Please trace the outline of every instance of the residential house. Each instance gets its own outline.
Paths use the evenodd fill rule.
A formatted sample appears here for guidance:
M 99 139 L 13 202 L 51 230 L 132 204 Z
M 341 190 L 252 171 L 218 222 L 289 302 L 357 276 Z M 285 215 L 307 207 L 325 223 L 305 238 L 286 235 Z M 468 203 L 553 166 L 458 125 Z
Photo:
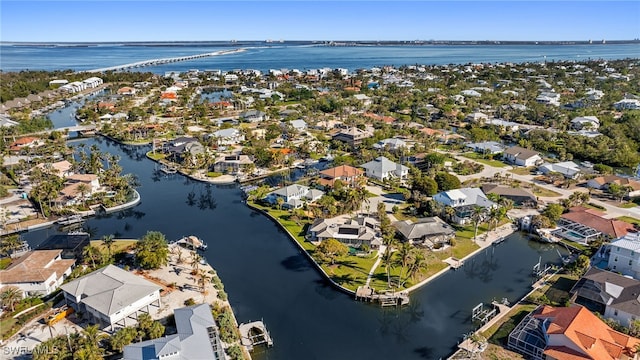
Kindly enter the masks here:
M 530 190 L 522 188 L 514 188 L 509 186 L 505 186 L 493 184 L 484 184 L 481 188 L 483 193 L 488 194 L 495 194 L 503 198 L 512 200 L 514 205 L 517 206 L 537 208 L 538 203 L 537 198 Z
M 219 130 L 209 135 L 214 138 L 218 146 L 235 145 L 239 144 L 245 140 L 245 136 L 239 129 L 233 128 L 229 128 L 225 129 Z
M 521 124 L 515 122 L 503 120 L 503 119 L 492 118 L 485 121 L 485 124 L 495 126 L 504 130 L 504 131 L 511 132 L 511 133 L 519 130 L 521 125 Z
M 383 181 L 388 178 L 393 178 L 406 179 L 408 175 L 409 168 L 403 165 L 394 162 L 383 156 L 381 156 L 360 166 L 366 170 L 366 176 L 372 178 Z
M 67 183 L 83 183 L 87 185 L 89 189 L 89 194 L 93 194 L 99 191 L 100 187 L 98 176 L 94 174 L 71 174 L 66 177 Z
M 269 193 L 265 196 L 264 200 L 271 204 L 277 204 L 280 197 L 283 201 L 283 207 L 290 208 L 298 208 L 302 207 L 305 201 L 310 203 L 315 201 L 324 195 L 324 192 L 316 189 L 312 189 L 306 186 L 297 184 L 294 184 L 278 189 Z
M 237 174 L 246 168 L 254 164 L 254 163 L 248 155 L 234 154 L 236 155 L 226 155 L 218 158 L 214 164 L 213 168 L 215 172 L 223 173 L 228 174 Z
M 489 154 L 493 155 L 501 153 L 506 149 L 502 144 L 492 141 L 487 141 L 489 142 L 471 143 L 466 145 L 467 148 L 469 148 L 478 153 L 485 154 Z
M 324 186 L 333 187 L 336 180 L 340 180 L 343 184 L 351 186 L 355 185 L 359 183 L 363 177 L 364 172 L 357 168 L 347 165 L 340 165 L 342 166 L 335 167 L 328 169 L 324 170 L 319 173 L 320 177 L 318 183 Z
M 307 124 L 304 120 L 300 119 L 296 119 L 298 120 L 293 120 L 288 122 L 288 123 L 296 132 L 301 133 L 307 130 Z
M 465 121 L 469 122 L 473 122 L 482 123 L 490 118 L 489 117 L 488 115 L 481 112 L 474 112 L 469 114 L 465 117 Z
M 631 232 L 612 241 L 607 247 L 609 254 L 607 268 L 626 276 L 630 276 L 637 280 L 640 280 L 640 232 Z
M 623 99 L 613 104 L 614 108 L 617 110 L 636 110 L 640 109 L 640 100 L 636 99 Z
M 628 186 L 631 190 L 627 196 L 631 198 L 640 196 L 640 181 L 635 180 L 632 178 L 626 178 L 615 175 L 607 175 L 590 179 L 587 183 L 588 187 L 601 190 L 606 190 L 612 184 L 623 186 Z
M 545 163 L 539 166 L 538 169 L 540 171 L 545 175 L 553 172 L 562 174 L 565 178 L 570 179 L 577 179 L 581 174 L 581 169 L 577 164 L 572 161 L 564 161 L 566 162 L 554 163 Z
M 198 154 L 203 154 L 205 151 L 204 147 L 196 138 L 188 137 L 180 137 L 171 141 L 165 145 L 165 151 L 168 155 L 170 157 L 180 161 L 185 159 L 189 156 L 194 157 Z
M 508 348 L 524 355 L 529 359 L 538 360 L 576 360 L 580 359 L 603 360 L 636 359 L 635 347 L 640 344 L 640 340 L 616 331 L 611 328 L 586 308 L 579 305 L 574 305 L 570 307 L 554 307 L 542 305 L 526 316 L 508 336 Z
M 31 251 L 12 261 L 11 265 L 5 269 L 0 271 L 0 288 L 7 286 L 11 286 L 19 288 L 22 292 L 24 297 L 33 296 L 43 296 L 48 295 L 58 289 L 58 288 L 70 274 L 75 263 L 75 259 L 62 259 L 61 254 L 63 250 L 37 250 Z
M 579 304 L 594 312 L 601 314 L 606 319 L 612 319 L 624 326 L 629 327 L 632 320 L 640 319 L 640 281 L 609 271 L 600 269 L 596 267 L 591 267 L 573 287 L 570 291 L 573 303 Z
M 89 321 L 112 331 L 118 328 L 135 325 L 139 314 L 144 313 L 151 314 L 152 308 L 158 310 L 160 306 L 160 286 L 130 272 L 113 265 L 108 265 L 61 286 L 67 305 L 71 306 L 78 312 L 82 312 Z
M 372 132 L 355 127 L 351 127 L 347 129 L 342 129 L 334 135 L 332 139 L 338 141 L 344 142 L 353 148 L 357 147 L 361 144 L 363 140 L 372 136 Z
M 124 347 L 123 360 L 138 360 L 161 359 L 190 360 L 202 359 L 217 360 L 226 360 L 224 350 L 219 336 L 220 332 L 213 318 L 210 306 L 206 304 L 200 304 L 194 306 L 174 309 L 174 316 L 177 333 L 159 338 L 128 345 Z
M 70 162 L 66 160 L 56 162 L 52 163 L 42 163 L 35 166 L 46 173 L 54 175 L 60 178 L 65 178 L 73 174 L 73 166 Z
M 600 125 L 599 119 L 595 116 L 583 116 L 581 117 L 577 117 L 571 120 L 571 126 L 576 130 L 597 130 Z
M 477 188 L 463 188 L 440 192 L 433 196 L 433 200 L 445 207 L 451 207 L 455 210 L 455 214 L 451 220 L 458 224 L 466 224 L 472 221 L 473 208 L 477 206 L 487 209 L 495 207 L 497 205 L 488 199 L 481 189 Z
M 410 220 L 398 221 L 393 224 L 397 231 L 402 237 L 406 241 L 413 245 L 418 245 L 433 248 L 436 246 L 448 243 L 450 239 L 455 238 L 455 231 L 450 225 L 446 223 L 438 217 L 427 217 L 425 218 L 421 218 L 414 222 Z
M 44 141 L 38 138 L 34 137 L 24 137 L 16 140 L 9 145 L 9 150 L 12 151 L 18 152 L 24 149 L 33 148 L 44 145 Z
M 137 91 L 136 89 L 131 87 L 126 86 L 118 89 L 117 92 L 118 95 L 129 96 L 135 95 L 136 91 Z
M 377 143 L 373 144 L 373 147 L 378 150 L 382 150 L 395 151 L 405 150 L 409 148 L 408 144 L 404 140 L 396 138 L 388 138 L 383 140 L 382 140 Z
M 372 101 L 370 97 L 364 94 L 356 94 L 352 96 L 364 106 L 370 106 L 372 103 Z
M 83 84 L 85 84 L 86 88 L 94 88 L 98 87 L 103 84 L 103 80 L 101 78 L 97 77 L 91 77 L 84 80 L 83 79 Z
M 517 165 L 527 167 L 534 166 L 539 164 L 543 161 L 539 153 L 536 151 L 516 146 L 505 149 L 503 153 L 503 158 L 506 162 Z
M 597 210 L 578 206 L 570 209 L 568 213 L 562 214 L 557 224 L 559 229 L 553 231 L 552 233 L 563 238 L 586 245 L 590 242 L 601 236 L 611 239 L 618 238 L 627 234 L 635 231 L 633 225 L 616 219 L 607 219 L 602 216 L 605 214 Z
M 268 119 L 268 117 L 266 113 L 262 111 L 256 110 L 248 110 L 243 112 L 239 115 L 241 120 L 247 122 L 260 122 Z
M 371 217 L 364 217 L 360 216 L 354 219 L 341 217 L 326 219 L 316 219 L 309 228 L 307 238 L 312 242 L 319 243 L 325 240 L 333 238 L 351 247 L 358 248 L 366 246 L 372 249 L 377 249 L 383 243 L 379 229 L 379 222 L 375 219 Z

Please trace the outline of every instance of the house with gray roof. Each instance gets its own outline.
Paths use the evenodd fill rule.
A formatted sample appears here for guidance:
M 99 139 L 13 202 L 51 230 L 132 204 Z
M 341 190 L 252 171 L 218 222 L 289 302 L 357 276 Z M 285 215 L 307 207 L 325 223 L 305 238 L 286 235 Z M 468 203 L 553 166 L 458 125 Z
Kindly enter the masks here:
M 366 170 L 366 176 L 372 178 L 383 181 L 388 178 L 395 177 L 401 179 L 406 179 L 408 175 L 409 169 L 405 166 L 394 162 L 383 156 L 381 156 L 371 161 L 366 163 L 360 166 Z
M 597 130 L 600 125 L 600 120 L 595 116 L 584 116 L 580 117 L 577 117 L 571 120 L 571 125 L 574 129 L 579 130 Z
M 356 218 L 351 218 L 339 217 L 327 219 L 316 219 L 309 228 L 307 235 L 307 239 L 312 242 L 318 243 L 331 238 L 335 239 L 350 247 L 359 248 L 365 245 L 372 249 L 377 249 L 382 243 L 382 238 L 379 229 L 379 222 L 374 218 L 360 216 Z
M 504 151 L 502 156 L 505 161 L 512 164 L 528 167 L 537 165 L 543 161 L 539 153 L 536 151 L 524 148 L 517 146 L 512 146 Z
M 373 145 L 374 149 L 381 150 L 398 151 L 402 149 L 408 149 L 408 144 L 404 140 L 396 138 L 388 138 L 380 141 Z
M 590 310 L 602 314 L 605 319 L 612 319 L 624 326 L 630 326 L 631 321 L 640 318 L 640 281 L 609 271 L 600 269 L 596 267 L 591 267 L 584 275 L 573 287 L 570 292 L 573 302 L 584 306 Z
M 193 360 L 207 359 L 212 360 L 222 360 L 226 359 L 221 341 L 219 337 L 219 330 L 213 318 L 210 306 L 206 304 L 195 305 L 195 306 L 180 308 L 174 310 L 177 333 L 172 335 L 124 346 L 123 360 L 154 360 L 158 359 Z
M 88 317 L 90 321 L 104 328 L 111 330 L 136 324 L 138 315 L 142 313 L 150 313 L 154 309 L 160 309 L 160 286 L 113 265 L 108 265 L 104 267 L 61 286 L 67 304 Z
M 466 147 L 471 149 L 476 152 L 483 154 L 498 154 L 504 152 L 505 148 L 502 144 L 492 141 L 487 141 L 489 142 L 471 143 L 466 145 Z
M 640 281 L 640 232 L 636 232 L 634 233 L 629 233 L 614 240 L 610 244 L 606 249 L 610 250 L 607 268 L 620 273 L 626 276 L 630 276 Z
M 288 122 L 295 131 L 300 132 L 306 131 L 306 130 L 308 126 L 307 124 L 304 120 L 300 119 L 296 119 L 298 120 L 293 120 Z
M 244 112 L 243 112 L 239 115 L 242 120 L 246 122 L 260 122 L 268 119 L 268 117 L 266 113 L 262 111 L 256 110 L 248 110 Z
M 574 179 L 578 178 L 581 174 L 581 169 L 577 164 L 572 161 L 564 161 L 566 162 L 554 163 L 545 163 L 539 166 L 537 170 L 541 171 L 544 175 L 554 172 L 562 174 L 566 178 L 570 179 Z
M 470 222 L 474 207 L 478 206 L 487 209 L 495 207 L 497 205 L 488 199 L 481 189 L 477 188 L 463 188 L 440 192 L 433 196 L 433 200 L 445 207 L 450 206 L 456 211 L 452 219 L 456 224 L 466 224 Z
M 225 129 L 219 130 L 209 135 L 215 139 L 217 145 L 221 146 L 222 145 L 235 145 L 245 140 L 245 136 L 239 129 L 233 128 L 229 128 Z
M 499 185 L 493 184 L 484 184 L 481 188 L 485 194 L 495 194 L 503 198 L 509 199 L 513 201 L 514 205 L 535 208 L 537 208 L 537 198 L 532 192 L 527 189 L 521 188 L 515 188 L 508 186 Z
M 316 189 L 312 189 L 306 186 L 297 184 L 293 184 L 288 186 L 278 189 L 267 194 L 264 199 L 267 202 L 271 204 L 277 204 L 279 198 L 283 199 L 283 207 L 288 208 L 301 208 L 305 202 L 309 203 L 317 200 L 324 195 L 324 192 Z
M 401 235 L 403 239 L 413 245 L 418 245 L 433 248 L 439 244 L 444 244 L 449 242 L 449 240 L 455 237 L 455 231 L 450 225 L 446 223 L 438 217 L 427 217 L 425 218 L 421 218 L 414 222 L 410 220 L 398 221 L 392 224 L 397 229 L 397 233 Z

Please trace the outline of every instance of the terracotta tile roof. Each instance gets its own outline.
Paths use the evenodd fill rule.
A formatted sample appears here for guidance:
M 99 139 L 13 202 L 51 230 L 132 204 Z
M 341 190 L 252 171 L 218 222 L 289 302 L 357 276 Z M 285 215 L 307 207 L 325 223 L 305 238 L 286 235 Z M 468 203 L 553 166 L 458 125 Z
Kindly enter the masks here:
M 85 182 L 90 182 L 95 180 L 98 179 L 98 176 L 94 174 L 74 174 L 68 176 L 67 179 L 76 181 Z
M 615 175 L 606 175 L 608 176 L 603 176 L 591 179 L 601 185 L 614 183 L 618 185 L 622 185 L 629 186 L 635 191 L 640 190 L 640 182 L 633 179 L 620 177 Z
M 577 206 L 579 207 L 572 207 L 569 212 L 561 216 L 562 218 L 570 220 L 574 222 L 588 226 L 612 237 L 616 238 L 624 236 L 629 232 L 635 231 L 634 226 L 629 223 L 615 219 L 607 219 L 602 217 L 603 213 L 597 210 Z
M 28 253 L 19 258 L 10 265 L 7 269 L 0 271 L 0 283 L 7 284 L 11 284 L 31 282 L 44 282 L 55 273 L 56 277 L 60 277 L 70 267 L 74 265 L 75 260 L 71 259 L 64 259 L 55 261 L 49 265 L 51 261 L 61 254 L 62 250 L 37 250 Z
M 636 345 L 640 343 L 639 339 L 614 331 L 586 308 L 578 305 L 570 307 L 558 307 L 544 306 L 536 310 L 533 317 L 544 319 L 550 319 L 551 323 L 547 330 L 548 335 L 563 335 L 575 345 L 575 351 L 565 347 L 550 346 L 545 350 L 545 354 L 558 360 L 590 359 L 599 360 L 611 360 L 618 359 L 622 353 L 632 354 Z
M 386 123 L 392 123 L 396 121 L 396 119 L 390 116 L 385 116 L 376 114 L 369 112 L 367 112 L 362 115 L 365 116 L 365 117 L 373 119 L 373 120 L 382 121 Z
M 18 139 L 11 144 L 11 146 L 22 146 L 33 143 L 34 142 L 39 140 L 39 138 L 33 137 L 25 137 Z
M 359 176 L 364 174 L 363 170 L 347 165 L 340 165 L 342 166 L 335 167 L 321 171 L 320 174 L 322 174 L 332 178 L 347 177 Z
M 444 134 L 444 132 L 440 130 L 429 128 L 423 128 L 419 130 L 421 131 L 421 132 L 429 136 L 443 136 Z

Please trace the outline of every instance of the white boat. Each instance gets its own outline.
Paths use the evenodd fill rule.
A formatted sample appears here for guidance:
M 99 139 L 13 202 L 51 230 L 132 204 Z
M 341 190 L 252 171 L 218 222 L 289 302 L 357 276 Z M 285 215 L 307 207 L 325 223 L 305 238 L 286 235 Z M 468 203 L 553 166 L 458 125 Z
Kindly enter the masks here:
M 207 249 L 208 245 L 203 241 L 198 238 L 198 237 L 192 235 L 190 236 L 186 236 L 176 241 L 176 243 L 180 244 L 184 244 L 187 247 L 194 249 L 202 250 L 203 251 Z
M 81 222 L 83 221 L 83 219 L 81 215 L 71 215 L 73 216 L 64 217 L 57 220 L 56 223 L 60 225 L 69 225 Z
M 164 165 L 160 168 L 160 172 L 161 171 L 166 174 L 173 174 L 177 173 L 177 169 Z

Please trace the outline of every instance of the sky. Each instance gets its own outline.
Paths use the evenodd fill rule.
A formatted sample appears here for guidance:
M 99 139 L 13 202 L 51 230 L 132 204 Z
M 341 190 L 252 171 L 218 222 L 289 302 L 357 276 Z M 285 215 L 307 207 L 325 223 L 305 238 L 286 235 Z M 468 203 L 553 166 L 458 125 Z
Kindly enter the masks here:
M 378 1 L 191 1 L 187 0 L 105 1 L 64 1 L 0 0 L 0 41 L 31 42 L 176 41 L 277 40 L 489 40 L 501 41 L 524 40 L 528 41 L 563 40 L 627 40 L 640 38 L 640 1 Z

